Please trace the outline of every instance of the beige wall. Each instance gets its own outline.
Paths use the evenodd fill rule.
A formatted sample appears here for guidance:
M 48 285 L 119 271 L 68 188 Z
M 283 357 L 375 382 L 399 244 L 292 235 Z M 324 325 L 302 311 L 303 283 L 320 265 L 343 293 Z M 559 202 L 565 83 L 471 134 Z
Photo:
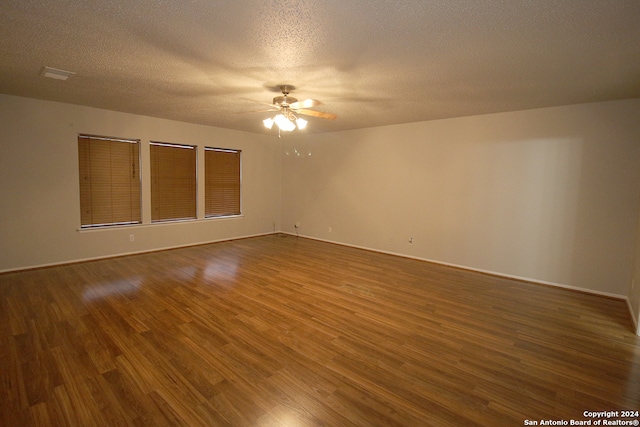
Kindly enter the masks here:
M 604 294 L 627 297 L 632 274 L 633 252 L 639 205 L 638 184 L 640 180 L 640 100 L 568 106 L 391 126 L 283 139 L 283 184 L 282 215 L 283 231 L 295 233 L 294 224 L 298 222 L 300 235 L 548 283 L 585 289 Z
M 276 138 L 78 106 L 0 95 L 0 183 L 0 271 L 193 244 L 272 232 L 280 227 L 280 146 Z M 142 139 L 142 175 L 149 177 L 148 144 L 150 140 L 197 145 L 201 155 L 205 146 L 242 149 L 243 175 L 242 199 L 244 217 L 238 218 L 193 221 L 178 223 L 150 224 L 150 183 L 143 179 L 143 225 L 80 232 L 77 137 L 79 133 Z M 198 206 L 199 217 L 203 217 L 203 206 Z M 134 235 L 134 241 L 130 242 L 130 234 Z M 198 193 L 204 194 L 202 186 Z
M 280 231 L 295 233 L 294 223 L 299 222 L 301 235 L 403 255 L 628 298 L 637 318 L 640 307 L 640 249 L 636 252 L 634 273 L 634 245 L 640 247 L 640 234 L 636 237 L 636 225 L 640 217 L 638 186 L 640 181 L 640 100 L 578 105 L 322 134 L 287 134 L 280 140 L 270 137 L 78 106 L 0 95 L 0 271 L 159 249 Z M 148 141 L 155 140 L 198 145 L 200 152 L 205 145 L 243 149 L 243 218 L 148 225 L 150 216 L 148 179 L 143 191 L 143 225 L 79 232 L 79 211 L 76 134 L 84 133 L 142 139 L 143 174 L 148 174 Z
M 638 335 L 640 335 L 640 214 L 639 212 L 636 233 L 635 260 L 634 258 L 635 264 L 633 278 L 629 287 L 629 303 L 635 320 Z

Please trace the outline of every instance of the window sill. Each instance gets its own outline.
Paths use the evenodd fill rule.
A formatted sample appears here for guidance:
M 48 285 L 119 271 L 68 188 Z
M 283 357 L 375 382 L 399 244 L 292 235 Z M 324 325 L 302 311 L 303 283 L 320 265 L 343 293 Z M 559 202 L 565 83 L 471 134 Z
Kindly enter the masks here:
M 172 225 L 201 223 L 219 220 L 228 220 L 245 218 L 243 213 L 239 215 L 219 216 L 214 216 L 202 218 L 190 219 L 168 220 L 164 220 L 147 223 L 123 224 L 119 224 L 99 226 L 83 227 L 77 229 L 79 233 L 114 230 L 129 229 L 134 229 Z

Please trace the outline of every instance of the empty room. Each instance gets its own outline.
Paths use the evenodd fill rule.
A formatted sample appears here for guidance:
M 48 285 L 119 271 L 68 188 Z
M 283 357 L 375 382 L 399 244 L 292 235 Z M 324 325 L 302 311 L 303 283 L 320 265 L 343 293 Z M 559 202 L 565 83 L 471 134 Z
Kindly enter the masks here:
M 325 1 L 64 1 L 4 0 L 0 8 L 0 426 L 439 426 L 638 425 L 640 418 L 640 4 L 637 0 L 549 1 Z

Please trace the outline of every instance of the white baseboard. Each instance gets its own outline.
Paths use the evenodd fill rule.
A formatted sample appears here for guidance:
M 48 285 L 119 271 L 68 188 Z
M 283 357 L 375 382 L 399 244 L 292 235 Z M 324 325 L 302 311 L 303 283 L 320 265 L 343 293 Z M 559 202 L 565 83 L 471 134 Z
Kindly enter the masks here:
M 116 254 L 67 260 L 58 262 L 34 265 L 15 268 L 0 270 L 0 274 L 21 271 L 71 264 L 121 257 L 123 256 L 136 255 L 161 251 L 196 246 L 227 241 L 238 240 L 275 234 L 272 231 L 267 233 L 263 233 L 225 238 L 214 240 L 180 245 L 161 247 L 138 251 L 125 252 Z
M 272 232 L 233 237 L 181 245 L 162 247 L 147 250 L 137 251 L 94 257 L 83 258 L 51 263 L 30 266 L 10 269 L 0 270 L 0 274 L 42 268 L 51 267 L 69 264 L 99 260 L 131 255 L 135 255 L 154 252 L 208 244 L 270 235 L 278 233 L 290 235 L 294 237 L 299 237 L 360 249 L 417 260 L 490 275 L 518 280 L 526 282 L 562 288 L 626 301 L 628 310 L 632 319 L 636 332 L 640 337 L 640 325 L 627 296 L 605 292 L 584 288 L 512 275 L 450 263 L 398 253 L 361 246 L 307 236 L 294 234 L 288 232 L 280 231 L 272 234 Z
M 636 335 L 640 336 L 640 325 L 633 309 L 631 305 L 631 301 L 627 298 L 626 297 L 627 306 L 633 322 L 634 323 L 634 327 L 636 331 Z
M 640 336 L 640 326 L 627 296 L 585 288 L 558 283 L 507 274 L 450 263 L 398 253 L 376 249 L 334 241 L 286 232 L 281 232 L 295 237 L 299 237 L 360 249 L 412 259 L 428 262 L 432 263 L 494 276 L 512 279 L 530 283 L 561 288 L 616 299 L 622 300 L 626 301 L 628 310 L 633 321 L 636 334 Z

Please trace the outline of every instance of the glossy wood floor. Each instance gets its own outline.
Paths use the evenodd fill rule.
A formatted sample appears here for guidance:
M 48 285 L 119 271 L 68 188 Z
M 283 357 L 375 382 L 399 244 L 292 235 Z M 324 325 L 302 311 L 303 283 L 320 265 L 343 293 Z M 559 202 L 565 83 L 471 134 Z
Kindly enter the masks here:
M 463 271 L 433 264 L 293 237 L 276 235 L 181 249 L 0 275 L 0 425 L 5 426 L 389 426 L 522 426 L 526 420 L 584 419 L 584 410 L 640 410 L 640 340 L 635 336 L 623 301 Z

